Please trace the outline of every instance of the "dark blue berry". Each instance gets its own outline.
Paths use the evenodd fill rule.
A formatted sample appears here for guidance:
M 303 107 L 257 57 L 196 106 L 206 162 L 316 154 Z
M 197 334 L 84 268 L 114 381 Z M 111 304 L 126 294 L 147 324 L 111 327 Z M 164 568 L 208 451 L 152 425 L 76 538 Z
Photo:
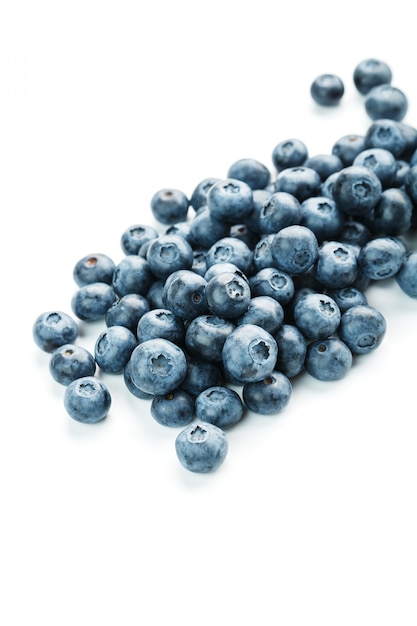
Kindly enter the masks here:
M 379 85 L 391 83 L 392 77 L 392 71 L 386 62 L 373 58 L 369 58 L 360 62 L 355 68 L 353 74 L 353 81 L 355 86 L 360 93 L 365 95 L 374 87 Z
M 117 299 L 114 288 L 106 283 L 92 283 L 79 288 L 72 297 L 71 306 L 74 313 L 79 319 L 86 321 L 95 321 L 100 319 L 104 319 L 107 311 Z
M 399 89 L 389 84 L 384 84 L 372 88 L 368 93 L 365 100 L 365 109 L 367 113 L 372 120 L 385 119 L 391 119 L 397 121 L 401 121 L 406 115 L 408 108 L 408 100 L 405 94 Z
M 209 315 L 203 315 L 192 320 L 186 329 L 185 336 L 185 346 L 187 351 L 191 356 L 213 362 L 220 362 L 222 358 L 222 351 L 224 343 L 228 335 L 234 330 L 235 326 L 232 321 L 219 316 Z
M 222 350 L 223 365 L 226 372 L 233 379 L 242 383 L 250 382 L 259 380 L 270 374 L 274 369 L 278 353 L 277 345 L 275 340 L 267 331 L 256 325 L 246 324 L 237 327 L 226 339 Z
M 337 76 L 333 74 L 322 74 L 313 81 L 310 88 L 310 92 L 312 97 L 315 102 L 322 106 L 333 106 L 338 105 L 344 94 L 344 85 L 342 80 Z
M 96 362 L 102 371 L 109 373 L 121 373 L 129 360 L 132 352 L 136 346 L 137 342 L 135 334 L 127 328 L 123 326 L 111 326 L 100 334 L 96 340 L 94 352 Z
M 146 393 L 154 395 L 162 395 L 170 392 L 179 387 L 185 378 L 187 371 L 187 364 L 185 355 L 180 347 L 166 339 L 160 338 L 155 338 L 140 343 L 133 351 L 131 355 L 131 364 L 130 373 L 133 383 L 140 389 Z
M 314 233 L 307 227 L 299 225 L 293 225 L 282 229 L 275 235 L 271 246 L 271 250 L 275 266 L 280 269 L 291 274 L 299 274 L 305 272 L 316 261 L 318 253 L 318 242 Z
M 242 158 L 232 164 L 227 173 L 227 178 L 240 180 L 246 183 L 252 190 L 259 189 L 264 189 L 270 183 L 271 177 L 270 171 L 264 164 L 253 158 Z
M 44 351 L 50 353 L 61 346 L 68 343 L 74 343 L 78 335 L 79 330 L 77 322 L 73 318 L 63 311 L 48 311 L 41 314 L 37 317 L 33 325 L 32 330 L 33 339 L 38 347 Z
M 179 222 L 185 221 L 187 216 L 189 205 L 189 201 L 185 193 L 178 189 L 164 188 L 155 193 L 152 197 L 150 207 L 155 219 L 162 224 L 169 225 Z
M 282 325 L 280 329 L 275 333 L 274 337 L 276 341 L 278 349 L 278 356 L 275 368 L 289 378 L 293 378 L 303 370 L 307 347 L 306 339 L 300 330 L 295 325 L 286 323 Z
M 339 338 L 348 346 L 353 354 L 365 354 L 377 348 L 381 344 L 386 331 L 386 322 L 384 316 L 376 309 L 369 305 L 359 305 L 350 308 L 343 313 L 338 331 Z
M 77 421 L 84 423 L 95 423 L 102 420 L 107 416 L 111 406 L 111 396 L 109 391 L 105 384 L 97 378 L 93 376 L 86 376 L 75 380 L 66 387 L 64 398 L 64 405 L 66 410 L 70 417 Z
M 398 284 L 404 293 L 413 298 L 417 298 L 417 252 L 408 253 L 400 269 L 396 275 L 395 278 Z
M 119 298 L 129 294 L 135 293 L 140 295 L 145 296 L 153 282 L 154 278 L 149 265 L 145 259 L 138 255 L 133 254 L 131 255 L 126 255 L 117 265 L 114 271 L 112 285 L 115 292 Z
M 214 471 L 223 463 L 227 455 L 228 449 L 228 443 L 224 431 L 216 426 L 208 423 L 199 421 L 186 427 L 177 437 L 175 441 L 175 448 L 177 456 L 182 466 L 189 471 L 197 473 L 206 473 Z
M 230 223 L 241 223 L 250 212 L 252 207 L 252 189 L 246 182 L 231 178 L 218 181 L 210 189 L 207 196 L 207 205 L 213 217 L 216 219 Z
M 107 311 L 105 315 L 105 321 L 107 326 L 125 326 L 136 335 L 138 320 L 151 309 L 148 301 L 144 296 L 133 293 L 124 296 L 115 302 L 113 304 Z
M 298 166 L 281 170 L 278 175 L 275 181 L 275 191 L 287 192 L 293 195 L 301 202 L 311 196 L 319 195 L 321 188 L 321 179 L 319 174 L 314 169 L 303 166 Z
M 382 186 L 380 180 L 372 170 L 363 166 L 356 166 L 352 165 L 341 170 L 334 182 L 333 187 L 333 197 L 338 207 L 343 213 L 353 216 L 362 216 L 370 213 L 379 200 L 382 190 Z
M 195 413 L 194 411 L 195 401 L 193 397 L 183 389 L 177 389 L 163 395 L 155 395 L 152 400 L 150 410 L 152 417 L 161 425 L 174 428 L 184 426 L 190 423 L 194 418 Z
M 63 385 L 67 385 L 78 378 L 86 376 L 94 376 L 96 371 L 96 362 L 92 354 L 86 348 L 72 344 L 66 344 L 56 349 L 52 354 L 49 366 L 50 372 L 55 381 Z
M 244 384 L 242 392 L 243 401 L 251 411 L 258 414 L 269 415 L 277 414 L 284 410 L 290 400 L 292 392 L 292 385 L 288 378 L 281 372 L 277 371 L 273 372 L 261 380 Z
M 272 153 L 272 161 L 277 171 L 280 171 L 287 168 L 297 167 L 303 165 L 308 156 L 308 151 L 306 145 L 300 140 L 296 138 L 292 138 L 280 142 L 275 147 Z
M 120 243 L 123 251 L 126 255 L 134 255 L 139 253 L 139 251 L 145 244 L 158 237 L 158 231 L 154 228 L 148 225 L 140 224 L 134 224 L 127 228 L 122 234 Z
M 197 420 L 213 424 L 222 429 L 226 429 L 240 421 L 244 413 L 244 409 L 242 401 L 238 393 L 232 389 L 219 385 L 207 388 L 198 395 L 195 400 L 195 412 Z
M 73 277 L 76 283 L 80 287 L 90 283 L 101 282 L 111 284 L 115 267 L 114 261 L 106 255 L 101 253 L 95 253 L 97 254 L 86 255 L 75 264 L 73 271 Z
M 310 375 L 319 380 L 326 381 L 334 381 L 342 379 L 348 372 L 351 368 L 353 359 L 352 353 L 346 344 L 336 337 L 315 341 L 309 344 L 305 361 L 305 369 Z
M 295 323 L 301 332 L 309 339 L 323 339 L 329 337 L 335 333 L 339 326 L 341 318 L 341 313 L 339 308 L 334 299 L 326 294 L 320 293 L 310 293 L 301 298 L 294 307 L 294 319 Z

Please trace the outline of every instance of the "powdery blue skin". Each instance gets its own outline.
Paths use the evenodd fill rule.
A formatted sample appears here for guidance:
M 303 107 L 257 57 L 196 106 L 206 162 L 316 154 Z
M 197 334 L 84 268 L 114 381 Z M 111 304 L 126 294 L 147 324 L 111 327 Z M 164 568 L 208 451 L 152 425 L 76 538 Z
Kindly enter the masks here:
M 210 247 L 207 252 L 206 259 L 207 267 L 209 268 L 218 263 L 231 263 L 237 266 L 243 273 L 247 273 L 251 266 L 253 255 L 253 253 L 245 242 L 237 238 L 228 236 L 219 240 Z
M 70 417 L 79 422 L 86 423 L 95 423 L 100 421 L 107 416 L 111 406 L 111 396 L 109 391 L 105 384 L 97 378 L 93 376 L 87 376 L 75 380 L 66 387 L 64 398 L 64 405 L 66 410 Z
M 272 243 L 271 250 L 275 266 L 280 269 L 290 274 L 301 274 L 311 267 L 316 260 L 318 255 L 318 243 L 317 238 L 313 232 L 307 227 L 299 225 L 285 227 L 275 235 Z
M 222 429 L 227 429 L 240 421 L 244 413 L 244 408 L 243 403 L 238 393 L 232 389 L 219 385 L 205 389 L 195 398 L 195 413 L 197 420 L 213 424 Z
M 383 191 L 381 195 L 380 199 L 374 209 L 372 216 L 372 227 L 375 232 L 387 235 L 394 236 L 405 234 L 410 230 L 413 210 L 413 204 L 408 194 L 403 189 L 391 188 Z
M 133 224 L 125 230 L 122 234 L 120 242 L 124 254 L 129 255 L 134 255 L 139 253 L 139 251 L 143 245 L 158 237 L 158 231 L 154 228 L 148 225 L 140 224 Z
M 338 238 L 340 242 L 353 245 L 362 246 L 366 244 L 370 240 L 372 235 L 370 229 L 363 223 L 357 220 L 349 219 L 345 224 Z
M 365 139 L 364 135 L 352 134 L 341 136 L 333 145 L 332 150 L 332 154 L 336 155 L 341 161 L 344 167 L 350 166 L 358 154 L 365 149 Z
M 182 269 L 191 269 L 193 262 L 193 250 L 190 244 L 179 235 L 161 235 L 156 239 L 151 241 L 147 250 L 146 258 L 150 268 L 155 277 L 161 279 L 166 279 L 172 272 Z
M 417 149 L 417 128 L 406 123 L 400 121 L 400 127 L 406 141 L 406 146 L 402 154 L 402 158 L 406 160 L 407 162 L 411 160 L 414 153 Z
M 223 221 L 213 217 L 207 206 L 204 206 L 190 223 L 189 241 L 193 247 L 200 247 L 204 249 L 208 249 L 220 239 L 228 235 L 230 225 Z
M 352 365 L 353 359 L 352 353 L 346 344 L 337 338 L 333 337 L 327 339 L 315 341 L 309 344 L 305 361 L 305 369 L 310 375 L 319 380 L 324 381 L 334 381 L 339 380 L 346 376 Z
M 382 190 L 382 186 L 380 180 L 372 170 L 366 167 L 353 165 L 341 170 L 334 182 L 332 191 L 334 199 L 339 209 L 347 215 L 354 216 L 365 216 L 370 213 L 377 203 L 380 197 Z
M 223 272 L 213 277 L 207 282 L 206 291 L 206 300 L 209 312 L 213 315 L 233 320 L 239 317 L 248 309 L 251 297 L 251 291 L 247 280 L 237 273 L 227 272 Z
M 368 148 L 357 155 L 353 162 L 353 166 L 363 166 L 368 168 L 374 172 L 378 177 L 383 188 L 387 188 L 393 186 L 395 180 L 397 169 L 397 161 L 393 154 L 387 150 L 382 148 Z
M 113 304 L 117 300 L 117 296 L 112 286 L 105 283 L 92 283 L 79 288 L 74 294 L 71 301 L 71 306 L 74 313 L 79 319 L 86 321 L 94 321 L 104 319 L 107 311 Z
M 272 242 L 275 235 L 271 233 L 260 238 L 254 249 L 253 258 L 253 265 L 255 272 L 268 267 L 273 267 L 274 263 L 271 250 Z
M 212 362 L 221 362 L 223 345 L 227 337 L 235 328 L 235 324 L 231 321 L 218 316 L 210 315 L 204 315 L 193 319 L 187 327 L 185 334 L 185 346 L 187 351 L 190 356 Z
M 348 309 L 353 306 L 362 305 L 367 305 L 368 303 L 366 296 L 364 293 L 355 287 L 345 287 L 336 289 L 330 291 L 329 294 L 336 302 L 342 314 Z
M 163 296 L 166 307 L 173 312 L 174 315 L 180 317 L 184 320 L 191 320 L 208 312 L 205 293 L 207 282 L 203 277 L 189 270 L 179 270 L 171 275 L 165 284 Z
M 115 302 L 107 311 L 105 315 L 105 320 L 107 327 L 114 326 L 123 326 L 127 328 L 136 335 L 138 320 L 151 309 L 148 301 L 144 296 L 137 294 L 127 294 Z
M 379 85 L 391 83 L 392 77 L 392 72 L 388 64 L 381 60 L 373 58 L 369 58 L 360 62 L 355 68 L 353 74 L 353 81 L 356 88 L 362 95 L 366 95 L 372 88 Z
M 155 278 L 147 261 L 141 256 L 132 254 L 133 255 L 126 255 L 116 266 L 113 276 L 112 285 L 115 292 L 119 298 L 129 294 L 135 293 L 140 295 L 145 296 L 152 284 Z
M 260 270 L 253 276 L 249 280 L 252 297 L 265 296 L 271 297 L 281 304 L 281 306 L 286 306 L 291 300 L 294 294 L 295 287 L 293 278 L 286 272 L 275 267 L 268 267 Z
M 187 358 L 187 370 L 186 375 L 181 384 L 181 388 L 188 392 L 191 396 L 196 396 L 207 388 L 221 384 L 223 379 L 221 364 L 207 361 L 197 358 Z
M 150 207 L 153 215 L 156 220 L 162 224 L 169 225 L 186 220 L 189 206 L 189 200 L 183 191 L 177 189 L 165 188 L 156 192 L 151 199 Z
M 313 81 L 310 88 L 310 92 L 313 99 L 316 103 L 322 106 L 333 106 L 338 105 L 344 94 L 344 85 L 342 80 L 337 76 L 333 74 L 322 74 Z
M 369 127 L 365 135 L 365 148 L 381 148 L 389 150 L 396 158 L 400 158 L 407 148 L 407 140 L 401 123 L 390 119 L 381 119 L 373 122 Z
M 314 169 L 303 166 L 295 167 L 284 169 L 279 172 L 275 182 L 275 190 L 276 192 L 280 191 L 289 193 L 293 195 L 302 203 L 306 198 L 320 194 L 321 186 L 321 180 L 319 175 Z
M 180 432 L 175 441 L 175 448 L 177 456 L 182 466 L 189 471 L 196 473 L 206 473 L 214 471 L 224 462 L 228 452 L 228 444 L 226 436 L 223 430 L 212 424 L 199 421 L 188 426 Z
M 187 371 L 187 364 L 185 355 L 181 348 L 168 340 L 160 338 L 156 338 L 140 343 L 133 351 L 130 358 L 131 364 L 130 369 L 130 373 L 133 384 L 141 390 L 146 393 L 154 395 L 162 395 L 170 392 L 179 387 L 185 378 Z
M 405 181 L 405 189 L 407 193 L 415 205 L 417 202 L 417 163 L 411 166 L 406 176 Z
M 164 300 L 163 295 L 165 284 L 165 280 L 159 279 L 153 283 L 146 294 L 146 298 L 148 302 L 151 309 L 158 309 L 165 308 Z
M 399 188 L 405 184 L 405 180 L 407 175 L 410 168 L 410 163 L 402 159 L 396 159 L 396 172 L 393 184 L 392 186 Z
M 256 234 L 263 234 L 259 223 L 259 216 L 261 211 L 264 204 L 270 197 L 275 190 L 270 191 L 266 189 L 258 189 L 253 191 L 253 198 L 252 207 L 248 215 L 245 220 L 246 224 L 251 231 Z
M 302 333 L 295 325 L 289 324 L 285 324 L 275 333 L 274 337 L 277 343 L 278 351 L 278 356 L 275 368 L 289 378 L 295 377 L 303 370 L 307 347 L 306 339 Z
M 237 325 L 248 324 L 254 324 L 260 326 L 273 335 L 278 331 L 284 320 L 284 310 L 281 304 L 275 299 L 269 296 L 254 296 L 250 301 L 248 310 L 237 320 Z
M 55 381 L 63 385 L 67 385 L 78 378 L 86 376 L 94 376 L 96 371 L 96 362 L 92 354 L 86 349 L 80 346 L 73 344 L 66 344 L 56 349 L 52 354 L 49 366 L 49 370 Z
M 325 154 L 318 154 L 308 157 L 304 163 L 304 166 L 314 169 L 319 175 L 322 182 L 324 181 L 332 174 L 339 171 L 344 167 L 342 160 L 338 156 L 333 153 L 328 154 L 324 153 Z
M 336 238 L 341 232 L 346 220 L 344 213 L 338 208 L 335 201 L 331 198 L 320 196 L 317 196 L 306 199 L 301 205 L 301 219 L 300 224 L 310 229 L 315 235 L 318 241 L 322 241 Z
M 274 192 L 265 202 L 259 214 L 258 224 L 261 233 L 266 234 L 277 233 L 280 229 L 293 224 L 299 224 L 301 219 L 301 210 L 300 203 L 294 195 L 284 192 Z
M 136 333 L 138 340 L 142 342 L 152 339 L 159 338 L 163 338 L 177 344 L 182 344 L 185 336 L 185 329 L 183 320 L 179 317 L 174 315 L 169 309 L 163 308 L 152 309 L 141 317 L 138 323 Z
M 276 342 L 272 335 L 260 327 L 252 324 L 246 324 L 237 327 L 227 338 L 224 344 L 222 353 L 223 365 L 226 374 L 233 380 L 243 383 L 259 380 L 270 374 L 274 369 L 278 354 L 278 350 Z
M 272 155 L 272 161 L 277 171 L 293 167 L 297 167 L 302 165 L 308 157 L 308 150 L 304 142 L 296 138 L 290 138 L 277 144 L 273 150 Z
M 320 246 L 316 266 L 316 278 L 324 287 L 332 289 L 338 288 L 347 287 L 353 284 L 357 275 L 357 255 L 353 250 L 352 246 L 335 241 L 327 241 Z
M 114 261 L 108 256 L 102 253 L 96 253 L 94 254 L 86 255 L 76 263 L 73 269 L 73 276 L 74 280 L 79 287 L 92 283 L 101 282 L 111 284 L 115 267 Z
M 412 252 L 407 255 L 400 269 L 395 278 L 402 291 L 412 298 L 417 298 L 417 252 Z
M 175 234 L 182 237 L 190 243 L 190 221 L 183 221 L 181 222 L 177 222 L 171 225 L 166 229 L 164 234 L 169 235 Z
M 212 186 L 207 195 L 207 205 L 213 217 L 218 220 L 233 224 L 242 222 L 250 212 L 252 207 L 253 196 L 251 187 L 244 182 L 236 179 L 229 178 L 219 181 Z
M 313 340 L 326 338 L 335 333 L 339 326 L 341 318 L 341 313 L 339 308 L 334 299 L 326 294 L 320 293 L 311 293 L 306 295 L 298 301 L 294 309 L 294 320 L 296 325 L 306 337 Z
M 111 326 L 101 333 L 96 340 L 94 352 L 95 359 L 101 370 L 107 373 L 121 373 L 129 360 L 132 352 L 137 344 L 137 340 L 135 334 L 127 328 L 123 326 Z
M 205 272 L 207 271 L 206 254 L 206 250 L 199 250 L 193 249 L 193 263 L 191 268 L 191 272 L 192 271 L 201 276 L 204 277 Z
M 401 121 L 406 115 L 408 108 L 408 100 L 405 94 L 399 89 L 389 84 L 384 84 L 372 88 L 368 93 L 365 99 L 365 109 L 367 113 L 372 120 L 383 119 L 391 119 L 397 121 Z
M 333 200 L 333 186 L 336 179 L 339 173 L 340 172 L 335 172 L 332 174 L 322 182 L 320 191 L 318 195 L 321 196 L 328 198 L 332 200 Z
M 221 180 L 221 179 L 214 177 L 207 177 L 200 182 L 195 188 L 192 193 L 190 199 L 190 203 L 196 212 L 202 207 L 207 205 L 207 196 L 210 189 L 213 185 Z
M 153 397 L 150 410 L 152 417 L 161 425 L 174 428 L 177 427 L 182 427 L 190 423 L 194 418 L 194 409 L 195 401 L 193 397 L 185 391 L 181 389 L 177 389 L 165 395 L 157 395 Z
M 204 277 L 207 282 L 212 278 L 226 272 L 236 274 L 242 278 L 247 281 L 248 280 L 246 276 L 234 263 L 228 262 L 222 262 L 220 263 L 216 263 L 208 267 L 204 275 Z
M 32 328 L 32 335 L 35 342 L 38 347 L 45 352 L 50 353 L 61 346 L 68 343 L 74 343 L 78 336 L 79 331 L 77 322 L 69 315 L 62 311 L 48 311 L 41 314 L 36 318 Z
M 252 412 L 265 415 L 271 415 L 279 413 L 283 411 L 289 403 L 292 392 L 292 386 L 290 381 L 282 372 L 274 371 L 262 380 L 244 384 L 242 392 L 243 400 L 246 405 Z
M 366 354 L 377 348 L 381 343 L 386 331 L 386 322 L 384 316 L 378 310 L 371 306 L 367 305 L 360 305 L 349 308 L 342 316 L 338 332 L 339 338 L 348 346 L 353 354 Z
M 131 361 L 129 360 L 124 369 L 123 374 L 124 382 L 129 392 L 136 397 L 140 399 L 148 400 L 154 398 L 153 394 L 146 393 L 136 386 L 132 379 L 131 372 Z
M 372 280 L 381 280 L 395 276 L 399 270 L 405 258 L 405 249 L 395 238 L 389 237 L 378 237 L 368 242 L 361 250 L 358 257 L 358 263 L 365 276 Z
M 229 168 L 227 174 L 227 178 L 232 179 L 236 179 L 245 182 L 252 190 L 263 189 L 270 183 L 271 178 L 271 174 L 268 168 L 264 164 L 257 160 L 252 158 L 242 158 L 232 164 Z

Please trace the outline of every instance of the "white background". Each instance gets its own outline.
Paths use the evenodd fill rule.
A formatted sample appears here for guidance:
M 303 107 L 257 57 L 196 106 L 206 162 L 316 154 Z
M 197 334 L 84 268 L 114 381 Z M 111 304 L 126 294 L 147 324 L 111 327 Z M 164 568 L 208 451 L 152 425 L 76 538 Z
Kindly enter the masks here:
M 5 0 L 0 8 L 0 154 L 0 199 L 2 211 L 2 402 L 0 440 L 0 623 L 6 625 L 172 624 L 280 626 L 416 625 L 417 621 L 416 387 L 417 303 L 401 293 L 394 281 L 370 289 L 368 300 L 385 314 L 389 331 L 379 350 L 356 361 L 346 380 L 323 384 L 305 376 L 295 382 L 290 405 L 278 416 L 249 415 L 229 433 L 229 457 L 212 475 L 194 475 L 181 468 L 173 450 L 177 430 L 164 428 L 151 418 L 148 403 L 130 396 L 119 376 L 102 375 L 113 396 L 112 410 L 105 421 L 90 427 L 73 422 L 63 409 L 63 389 L 48 374 L 49 357 L 32 342 L 32 323 L 39 313 L 52 309 L 70 310 L 73 266 L 83 255 L 102 251 L 118 262 L 122 257 L 119 238 L 128 225 L 153 222 L 148 205 L 155 190 L 172 185 L 188 194 L 207 176 L 224 177 L 230 164 L 242 157 L 255 157 L 272 168 L 271 151 L 279 141 L 296 136 L 305 142 L 311 155 L 329 152 L 335 140 L 348 133 L 364 133 L 370 122 L 351 80 L 355 65 L 371 55 L 390 63 L 394 82 L 411 100 L 406 122 L 417 125 L 415 23 L 405 2 L 390 7 L 374 2 L 195 2 L 21 1 Z M 338 108 L 322 111 L 310 100 L 310 82 L 323 72 L 337 73 L 345 83 L 345 97 Z M 91 349 L 102 324 L 82 325 L 80 343 Z

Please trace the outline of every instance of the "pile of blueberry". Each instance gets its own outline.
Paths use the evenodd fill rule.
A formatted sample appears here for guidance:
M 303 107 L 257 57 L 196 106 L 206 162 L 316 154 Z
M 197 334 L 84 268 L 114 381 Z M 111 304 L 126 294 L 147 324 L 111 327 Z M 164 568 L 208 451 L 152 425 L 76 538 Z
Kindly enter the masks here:
M 354 359 L 379 347 L 387 328 L 383 314 L 368 304 L 365 290 L 371 283 L 394 277 L 401 289 L 412 298 L 417 298 L 417 252 L 410 250 L 407 237 L 417 226 L 417 130 L 402 121 L 407 109 L 407 99 L 401 91 L 391 86 L 391 70 L 384 62 L 369 58 L 355 68 L 353 79 L 357 90 L 365 96 L 365 107 L 372 121 L 364 135 L 345 135 L 335 142 L 330 153 L 310 156 L 303 141 L 292 138 L 277 144 L 272 153 L 275 176 L 263 163 L 247 157 L 232 164 L 224 179 L 208 178 L 201 181 L 190 196 L 177 189 L 160 189 L 151 200 L 151 209 L 162 230 L 136 223 L 121 234 L 122 260 L 117 264 L 103 253 L 87 255 L 74 265 L 73 276 L 78 288 L 71 301 L 72 312 L 81 322 L 104 320 L 106 326 L 96 340 L 94 354 L 77 344 L 80 323 L 63 311 L 47 311 L 35 320 L 32 334 L 38 347 L 51 354 L 50 371 L 54 379 L 65 387 L 64 405 L 71 418 L 89 424 L 107 417 L 112 397 L 96 371 L 123 375 L 127 390 L 138 398 L 150 400 L 150 414 L 160 425 L 182 428 L 174 443 L 180 463 L 192 472 L 209 472 L 221 465 L 228 451 L 225 430 L 241 420 L 246 410 L 268 415 L 282 411 L 290 400 L 293 378 L 304 372 L 322 381 L 336 381 L 346 376 Z M 345 92 L 341 79 L 329 74 L 318 77 L 311 85 L 311 96 L 320 106 L 336 106 Z

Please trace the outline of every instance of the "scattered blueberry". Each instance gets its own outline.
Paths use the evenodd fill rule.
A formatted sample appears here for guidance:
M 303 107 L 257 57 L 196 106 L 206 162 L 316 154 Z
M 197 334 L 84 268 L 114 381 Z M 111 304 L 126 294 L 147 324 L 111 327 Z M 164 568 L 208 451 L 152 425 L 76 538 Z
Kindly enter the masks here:
M 244 412 L 244 405 L 238 393 L 230 388 L 219 385 L 207 388 L 197 395 L 195 402 L 195 413 L 197 420 L 213 424 L 222 429 L 226 429 L 240 421 Z
M 87 376 L 94 376 L 96 372 L 96 362 L 92 354 L 84 347 L 73 344 L 66 344 L 56 349 L 52 354 L 49 366 L 50 372 L 55 381 L 63 385 L 67 385 L 79 378 Z
M 192 472 L 199 473 L 205 473 L 214 471 L 223 463 L 227 455 L 228 449 L 228 443 L 224 431 L 213 424 L 199 421 L 188 426 L 180 432 L 175 441 L 175 448 L 179 461 L 184 468 Z
M 379 85 L 391 83 L 392 77 L 392 73 L 391 69 L 387 63 L 378 59 L 373 58 L 369 58 L 360 62 L 355 68 L 353 74 L 353 81 L 356 88 L 362 95 L 366 95 L 372 88 Z
M 107 416 L 111 406 L 111 396 L 109 391 L 104 383 L 94 376 L 86 376 L 75 380 L 66 387 L 64 398 L 64 406 L 69 415 L 75 420 L 84 423 L 95 423 L 102 420 Z
M 337 76 L 333 74 L 322 74 L 313 81 L 310 88 L 310 92 L 312 97 L 315 102 L 322 106 L 333 106 L 338 105 L 344 94 L 344 85 L 341 79 Z
M 71 316 L 64 312 L 60 311 L 48 311 L 38 316 L 33 325 L 32 332 L 33 338 L 37 346 L 42 350 L 49 353 L 65 344 L 74 342 L 78 336 L 78 324 Z

